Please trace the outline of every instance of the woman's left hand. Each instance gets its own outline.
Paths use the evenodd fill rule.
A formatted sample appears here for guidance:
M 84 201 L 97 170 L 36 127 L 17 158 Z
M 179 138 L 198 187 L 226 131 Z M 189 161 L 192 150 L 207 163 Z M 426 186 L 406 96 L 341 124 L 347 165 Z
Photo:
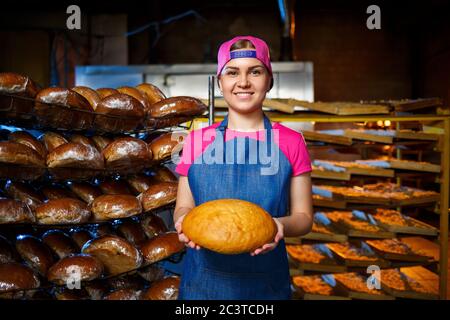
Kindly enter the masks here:
M 274 239 L 274 242 L 265 244 L 261 247 L 257 249 L 250 253 L 251 256 L 253 256 L 266 253 L 274 249 L 275 249 L 281 239 L 282 240 L 284 237 L 284 227 L 282 223 L 276 218 L 273 218 L 277 227 L 277 232 Z

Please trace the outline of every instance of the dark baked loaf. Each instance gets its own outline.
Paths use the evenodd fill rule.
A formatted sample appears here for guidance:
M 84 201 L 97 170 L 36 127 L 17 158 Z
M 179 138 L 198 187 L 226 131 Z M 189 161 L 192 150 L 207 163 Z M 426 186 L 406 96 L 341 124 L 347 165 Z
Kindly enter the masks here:
M 47 151 L 44 145 L 32 135 L 25 131 L 15 131 L 9 135 L 8 139 L 11 141 L 23 144 L 31 148 L 37 152 L 43 159 L 45 159 L 47 154 Z
M 44 125 L 65 129 L 87 129 L 92 127 L 94 116 L 93 109 L 87 100 L 82 96 L 76 92 L 69 89 L 54 87 L 41 90 L 36 96 L 35 111 L 39 122 Z
M 9 240 L 4 237 L 4 236 L 0 235 L 0 264 L 11 262 L 15 262 L 19 260 L 20 259 L 17 254 L 10 242 Z
M 206 105 L 200 100 L 192 97 L 184 96 L 177 96 L 164 99 L 156 103 L 152 104 L 149 110 L 149 116 L 156 118 L 171 116 L 193 116 L 202 115 L 207 109 Z
M 43 224 L 72 224 L 83 223 L 88 221 L 91 215 L 91 213 L 85 203 L 79 200 L 70 198 L 63 198 L 59 199 L 51 200 L 44 204 L 36 208 L 35 213 L 38 223 Z
M 32 223 L 35 221 L 35 217 L 29 208 L 23 202 L 11 199 L 0 198 L 0 224 L 23 223 Z
M 101 99 L 100 95 L 94 90 L 88 87 L 84 86 L 77 86 L 72 88 L 72 90 L 83 96 L 89 103 L 94 111 L 95 111 L 98 104 L 100 103 Z
M 10 197 L 14 199 L 22 202 L 28 206 L 32 211 L 38 206 L 42 204 L 45 200 L 43 196 L 31 188 L 30 186 L 20 182 L 16 182 L 8 181 L 5 186 L 5 193 Z
M 8 263 L 0 264 L 0 298 L 17 298 L 25 295 L 21 292 L 14 293 L 12 292 L 6 293 L 6 291 L 25 289 L 30 289 L 37 288 L 41 285 L 39 279 L 32 269 L 19 263 L 12 262 Z
M 97 136 L 92 136 L 91 139 L 99 152 L 102 152 L 104 148 L 106 148 L 107 145 L 112 142 L 112 139 L 108 138 L 108 137 L 96 135 Z
M 164 166 L 158 166 L 153 169 L 153 178 L 158 181 L 163 182 L 172 182 L 176 183 L 179 181 L 178 180 L 171 170 Z
M 153 85 L 148 83 L 143 83 L 135 87 L 141 92 L 141 93 L 145 95 L 148 101 L 150 106 L 164 99 L 166 99 L 166 97 L 162 91 L 160 89 Z
M 139 194 L 146 191 L 153 183 L 154 185 L 154 181 L 155 180 L 150 177 L 142 175 L 136 175 L 128 178 L 127 181 L 128 183 L 135 192 L 135 193 Z
M 168 232 L 164 234 L 161 234 L 153 238 L 146 241 L 140 245 L 140 250 L 143 256 L 145 264 L 151 264 L 167 258 L 174 254 L 182 251 L 185 247 L 185 245 L 179 241 L 177 232 Z
M 48 152 L 52 151 L 56 148 L 64 144 L 68 143 L 68 140 L 63 136 L 57 133 L 53 132 L 47 132 L 42 135 L 39 138 L 44 144 Z
M 136 215 L 142 213 L 142 207 L 139 201 L 135 196 L 131 195 L 103 195 L 94 199 L 91 205 L 93 216 L 96 221 L 103 221 L 107 220 L 124 218 Z
M 70 168 L 79 168 L 100 169 L 104 169 L 104 163 L 103 159 L 101 155 L 95 147 L 79 143 L 71 142 L 60 146 L 56 148 L 48 154 L 47 159 L 47 163 L 48 167 L 53 168 L 59 167 Z
M 0 142 L 0 165 L 10 164 L 13 165 L 19 165 L 39 167 L 45 167 L 45 159 L 37 152 L 33 149 L 23 144 L 17 142 L 9 141 Z
M 160 234 L 167 232 L 168 230 L 163 220 L 159 216 L 152 214 L 150 214 L 144 218 L 141 222 L 141 226 L 143 229 L 145 233 L 148 238 L 152 238 Z
M 22 235 L 17 237 L 16 244 L 16 249 L 22 258 L 30 267 L 34 269 L 42 276 L 46 276 L 48 270 L 55 262 L 53 254 L 49 248 L 39 239 L 35 237 L 28 235 Z
M 141 200 L 144 211 L 146 212 L 169 204 L 175 202 L 177 194 L 178 183 L 170 182 L 160 182 L 153 185 L 143 193 L 139 196 Z
M 87 230 L 79 228 L 77 229 L 75 229 L 71 230 L 71 236 L 74 241 L 78 246 L 80 250 L 85 244 L 93 238 L 92 233 Z
M 178 135 L 174 135 L 170 132 L 160 136 L 155 139 L 148 145 L 151 150 L 153 155 L 153 160 L 157 161 L 161 161 L 171 158 L 172 152 L 181 151 L 182 143 L 181 144 L 182 138 Z
M 65 285 L 71 282 L 75 275 L 77 280 L 82 281 L 90 281 L 99 278 L 103 273 L 103 266 L 99 259 L 93 256 L 85 254 L 78 254 L 63 258 L 53 265 L 48 272 L 48 280 L 59 285 Z
M 129 221 L 122 221 L 117 228 L 117 230 L 118 234 L 126 239 L 130 242 L 135 245 L 137 245 L 143 242 L 147 239 L 146 235 L 141 225 L 137 222 L 132 220 L 127 220 Z
M 96 91 L 102 100 L 103 99 L 108 96 L 119 93 L 116 89 L 110 88 L 100 88 L 96 90 Z
M 119 138 L 110 143 L 102 152 L 106 163 L 106 167 L 110 169 L 125 171 L 134 171 L 149 165 L 152 158 L 152 154 L 146 143 L 139 139 L 131 137 L 125 137 L 123 138 Z
M 100 183 L 99 186 L 101 190 L 104 194 L 132 194 L 128 186 L 124 181 L 118 180 L 105 180 Z
M 101 196 L 102 194 L 101 190 L 98 187 L 88 183 L 82 182 L 70 182 L 69 185 L 70 190 L 77 196 L 85 202 L 89 204 L 97 197 Z
M 178 300 L 179 287 L 180 283 L 180 278 L 176 276 L 170 276 L 155 282 L 142 294 L 141 299 L 144 300 Z
M 70 255 L 72 255 L 80 252 L 79 248 L 72 238 L 63 232 L 59 230 L 50 230 L 46 231 L 42 237 L 42 241 L 61 259 Z
M 137 89 L 132 87 L 124 86 L 117 88 L 117 89 L 120 93 L 129 95 L 133 97 L 141 103 L 145 111 L 149 108 L 150 104 L 148 99 L 147 96 Z

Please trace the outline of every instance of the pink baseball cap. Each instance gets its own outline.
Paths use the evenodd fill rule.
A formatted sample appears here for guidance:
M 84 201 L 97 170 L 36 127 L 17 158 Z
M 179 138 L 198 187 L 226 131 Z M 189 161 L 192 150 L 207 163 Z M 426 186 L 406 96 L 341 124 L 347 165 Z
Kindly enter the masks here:
M 261 39 L 251 36 L 238 36 L 234 38 L 221 44 L 218 53 L 218 61 L 217 76 L 219 76 L 222 70 L 227 63 L 231 60 L 237 58 L 243 58 L 250 57 L 255 58 L 262 62 L 272 77 L 272 68 L 271 66 L 269 49 L 265 41 Z M 230 49 L 234 43 L 240 40 L 248 40 L 253 44 L 256 49 L 249 48 L 248 50 L 230 52 Z

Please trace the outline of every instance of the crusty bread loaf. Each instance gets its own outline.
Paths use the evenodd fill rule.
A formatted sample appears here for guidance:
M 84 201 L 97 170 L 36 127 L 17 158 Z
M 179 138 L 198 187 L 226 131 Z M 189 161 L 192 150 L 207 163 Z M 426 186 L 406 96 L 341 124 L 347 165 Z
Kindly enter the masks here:
M 170 276 L 152 283 L 149 289 L 148 289 L 142 293 L 141 298 L 143 300 L 177 300 L 178 298 L 179 289 L 180 281 L 180 277 L 176 276 Z
M 102 193 L 100 189 L 98 187 L 88 183 L 82 182 L 71 182 L 69 185 L 70 190 L 77 196 L 85 202 L 89 204 L 97 197 L 98 197 L 103 194 Z
M 112 194 L 110 195 L 117 194 L 132 194 L 128 186 L 124 181 L 120 180 L 105 180 L 100 183 L 99 186 L 101 190 L 104 194 Z
M 135 196 L 131 195 L 102 195 L 96 198 L 95 198 L 91 205 L 93 216 L 96 221 L 103 221 L 107 220 L 124 218 L 136 215 L 142 213 L 142 207 L 139 201 Z
M 56 148 L 64 144 L 68 143 L 68 140 L 63 136 L 57 133 L 53 132 L 47 132 L 42 135 L 39 138 L 44 144 L 47 150 L 47 152 L 51 152 L 52 151 Z
M 95 257 L 90 255 L 84 254 L 71 255 L 73 256 L 66 257 L 60 260 L 51 267 L 48 272 L 48 280 L 59 285 L 65 285 L 72 282 L 71 281 L 74 277 L 75 273 L 78 281 L 88 281 L 93 280 L 98 278 L 102 275 L 103 271 L 103 266 L 101 262 Z
M 100 97 L 100 99 L 104 99 L 104 98 L 114 94 L 118 94 L 119 93 L 116 89 L 110 88 L 100 88 L 96 90 L 97 93 Z
M 156 138 L 148 145 L 151 150 L 153 155 L 153 160 L 158 161 L 163 161 L 171 157 L 172 153 L 176 151 L 175 148 L 177 147 L 178 151 L 181 151 L 182 139 L 180 135 L 173 135 L 169 132 L 160 136 Z
M 94 116 L 93 109 L 87 100 L 82 96 L 76 92 L 69 89 L 54 87 L 41 90 L 36 97 L 35 110 L 39 123 L 57 128 L 68 129 L 87 129 L 92 127 Z
M 88 221 L 91 215 L 91 213 L 88 209 L 85 203 L 80 200 L 69 198 L 65 198 L 61 199 L 51 200 L 44 204 L 36 208 L 35 213 L 38 223 L 43 224 L 71 224 L 84 223 Z
M 44 195 L 46 199 L 51 200 L 66 198 L 75 198 L 75 195 L 70 192 L 69 190 L 65 189 L 58 185 L 46 185 L 48 186 L 43 186 L 39 191 Z
M 122 221 L 120 224 L 117 228 L 117 230 L 118 234 L 126 239 L 131 243 L 135 245 L 137 245 L 143 242 L 147 239 L 146 235 L 142 227 L 138 222 L 132 220 L 128 220 L 126 221 Z
M 95 111 L 98 104 L 99 102 L 100 104 L 101 99 L 100 95 L 94 90 L 88 87 L 84 86 L 77 86 L 72 88 L 72 90 L 83 96 L 89 103 L 94 111 Z
M 152 154 L 146 143 L 139 139 L 131 137 L 125 137 L 116 139 L 107 146 L 102 152 L 106 163 L 106 167 L 110 169 L 121 170 L 130 170 L 138 168 L 142 168 L 149 165 L 152 158 Z
M 100 169 L 104 169 L 104 161 L 101 155 L 96 148 L 86 145 L 79 143 L 70 142 L 56 148 L 48 154 L 47 159 L 47 166 L 50 168 L 56 168 L 60 167 L 67 168 L 77 168 Z
M 29 208 L 33 210 L 44 202 L 45 198 L 30 187 L 30 186 L 20 182 L 16 182 L 8 181 L 5 186 L 5 191 L 8 196 L 16 200 L 20 201 L 29 206 Z
M 142 256 L 135 246 L 134 246 L 126 240 L 120 237 L 111 235 L 105 235 L 90 241 L 83 247 L 82 252 L 95 256 L 103 263 L 106 272 L 111 275 L 115 275 L 127 272 L 138 268 L 142 262 Z
M 141 220 L 141 226 L 143 229 L 147 237 L 150 239 L 160 234 L 164 233 L 168 231 L 168 229 L 164 222 L 162 218 L 157 215 L 153 214 L 148 214 L 145 218 Z
M 127 86 L 123 86 L 116 89 L 120 92 L 120 93 L 129 95 L 133 97 L 141 103 L 145 111 L 149 108 L 150 104 L 148 99 L 147 96 L 137 89 L 132 87 Z
M 91 139 L 99 152 L 102 152 L 104 148 L 106 148 L 107 145 L 112 142 L 112 139 L 109 138 L 104 136 L 94 135 L 96 136 L 92 136 Z
M 9 141 L 0 142 L 0 163 L 2 166 L 6 164 L 30 166 L 41 167 L 41 168 L 45 167 L 45 161 L 43 157 L 37 152 L 33 149 L 23 144 L 17 142 Z
M 0 105 L 4 106 L 8 106 L 8 108 L 1 108 L 0 116 L 4 116 L 8 118 L 32 119 L 32 112 L 34 105 L 34 99 L 39 89 L 35 82 L 29 77 L 14 73 L 0 73 L 0 93 L 22 97 L 26 98 L 24 99 L 11 98 L 9 97 L 0 95 Z
M 164 94 L 160 89 L 153 85 L 148 83 L 143 83 L 135 87 L 140 91 L 140 92 L 144 94 L 147 98 L 150 106 L 166 98 Z
M 10 134 L 8 138 L 11 141 L 23 144 L 33 149 L 34 150 L 44 159 L 46 158 L 47 151 L 44 145 L 38 140 L 32 136 L 32 135 L 25 131 L 15 131 Z
M 86 243 L 92 239 L 93 239 L 93 236 L 92 235 L 88 230 L 80 228 L 76 228 L 78 229 L 72 229 L 71 232 L 71 236 L 74 241 L 78 246 L 80 250 Z
M 101 131 L 110 132 L 120 132 L 133 130 L 139 127 L 143 122 L 145 116 L 144 109 L 141 103 L 131 96 L 119 93 L 108 96 L 102 99 L 101 102 L 97 105 L 96 112 L 97 114 L 95 118 L 95 128 Z
M 275 236 L 277 232 L 277 227 L 272 217 L 264 209 L 253 203 L 246 201 L 235 199 L 221 199 L 204 203 L 196 207 L 187 214 L 183 220 L 182 229 L 185 235 L 195 243 L 202 247 L 224 254 L 236 254 L 250 252 L 260 247 L 265 244 L 273 242 Z
M 143 175 L 136 175 L 128 178 L 127 181 L 128 183 L 134 191 L 138 194 L 139 194 L 146 191 L 154 182 L 154 180 L 150 177 Z
M 59 230 L 50 230 L 46 232 L 42 235 L 42 240 L 60 259 L 74 254 L 79 253 L 79 249 L 77 245 L 72 238 L 65 233 Z
M 23 202 L 11 199 L 0 198 L 0 224 L 21 223 L 31 223 L 35 221 L 35 217 L 29 208 Z
M 39 279 L 32 269 L 19 263 L 11 262 L 10 263 L 0 264 L 0 298 L 15 298 L 25 295 L 22 293 L 2 293 L 2 292 L 14 290 L 27 289 L 37 288 L 41 285 Z
M 166 232 L 168 233 L 161 234 L 148 240 L 144 242 L 140 245 L 140 249 L 144 259 L 144 264 L 151 264 L 156 262 L 167 258 L 174 254 L 182 251 L 185 247 L 185 245 L 179 241 L 177 232 Z
M 16 244 L 16 249 L 22 258 L 29 266 L 37 271 L 40 275 L 45 277 L 49 268 L 55 263 L 55 260 L 53 254 L 49 248 L 39 239 L 33 236 L 29 235 L 22 235 L 17 237 Z
M 0 234 L 0 264 L 11 262 L 14 262 L 20 260 L 20 258 L 17 254 L 9 240 Z
M 195 116 L 203 114 L 207 109 L 206 105 L 200 100 L 192 97 L 184 96 L 177 96 L 164 99 L 156 103 L 152 104 L 149 110 L 149 116 L 156 118 L 159 118 L 169 116 Z
M 70 142 L 77 143 L 78 143 L 94 148 L 96 151 L 97 149 L 97 148 L 95 144 L 89 137 L 79 134 L 72 134 L 70 137 Z
M 172 182 L 176 183 L 179 181 L 178 180 L 171 170 L 164 166 L 160 166 L 153 168 L 153 176 L 152 176 L 156 181 L 163 182 Z
M 138 274 L 144 279 L 149 282 L 154 282 L 160 280 L 164 278 L 164 270 L 162 267 L 155 265 L 150 265 L 143 268 L 139 269 Z
M 178 183 L 170 182 L 160 182 L 153 185 L 144 192 L 139 197 L 142 203 L 143 208 L 145 212 L 167 205 L 171 203 L 175 202 L 177 194 Z

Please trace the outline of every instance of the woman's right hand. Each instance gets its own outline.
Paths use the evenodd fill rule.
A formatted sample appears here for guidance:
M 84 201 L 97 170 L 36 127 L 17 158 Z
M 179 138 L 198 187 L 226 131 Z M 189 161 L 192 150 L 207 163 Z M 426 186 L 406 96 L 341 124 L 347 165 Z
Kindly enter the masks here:
M 186 214 L 184 214 L 176 221 L 175 226 L 177 233 L 178 233 L 179 241 L 185 243 L 185 245 L 193 249 L 199 250 L 201 247 L 192 241 L 183 233 L 182 228 L 182 223 Z

